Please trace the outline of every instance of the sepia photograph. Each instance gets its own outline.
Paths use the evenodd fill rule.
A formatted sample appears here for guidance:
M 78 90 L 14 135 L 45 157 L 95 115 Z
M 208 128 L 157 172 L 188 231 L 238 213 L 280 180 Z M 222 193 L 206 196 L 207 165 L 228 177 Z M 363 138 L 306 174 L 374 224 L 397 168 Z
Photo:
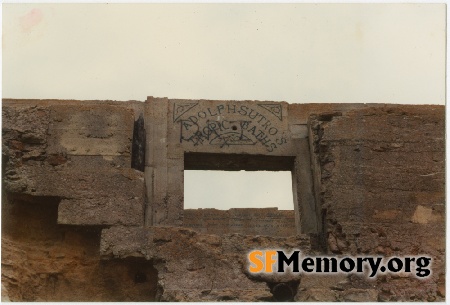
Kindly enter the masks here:
M 43 3 L 3 3 L 2 8 L 2 101 L 1 302 L 446 302 L 446 194 L 445 190 L 446 4 L 407 3 Z

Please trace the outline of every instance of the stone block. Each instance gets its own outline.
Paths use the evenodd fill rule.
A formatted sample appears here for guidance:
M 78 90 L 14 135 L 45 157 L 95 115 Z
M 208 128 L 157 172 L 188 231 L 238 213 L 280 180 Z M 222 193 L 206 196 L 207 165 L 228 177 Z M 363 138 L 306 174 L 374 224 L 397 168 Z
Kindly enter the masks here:
M 140 257 L 149 259 L 152 257 L 153 245 L 153 233 L 150 228 L 138 227 L 127 227 L 118 225 L 107 229 L 103 229 L 101 234 L 100 253 L 102 259 L 135 257 Z
M 139 197 L 129 199 L 121 198 L 108 197 L 106 198 L 102 198 L 74 200 L 62 200 L 58 209 L 58 223 L 61 224 L 88 226 L 109 226 L 113 225 L 136 226 L 142 226 L 144 223 L 144 207 Z
M 294 211 L 277 210 L 277 208 L 273 208 L 251 209 L 252 208 L 242 209 L 239 208 L 227 210 L 205 209 L 190 209 L 184 210 L 184 215 L 183 226 L 188 227 L 203 233 L 212 234 L 218 234 L 237 233 L 245 235 L 262 235 L 284 237 L 296 235 L 296 231 L 294 215 Z
M 51 106 L 50 111 L 50 122 L 48 127 L 49 139 L 47 150 L 47 154 L 57 154 L 63 152 L 70 155 L 91 155 L 114 156 L 125 156 L 131 159 L 131 142 L 133 133 L 134 121 L 134 114 L 131 109 L 123 108 L 121 109 L 115 106 L 101 105 L 90 105 L 70 106 L 63 105 L 59 106 Z
M 95 173 L 75 176 L 79 183 L 69 185 L 75 185 L 71 192 L 68 200 L 63 200 L 60 205 L 58 216 L 58 222 L 63 224 L 84 225 L 144 225 L 144 205 L 145 191 L 144 174 L 136 170 L 128 168 L 117 169 L 113 168 L 109 170 L 102 169 Z

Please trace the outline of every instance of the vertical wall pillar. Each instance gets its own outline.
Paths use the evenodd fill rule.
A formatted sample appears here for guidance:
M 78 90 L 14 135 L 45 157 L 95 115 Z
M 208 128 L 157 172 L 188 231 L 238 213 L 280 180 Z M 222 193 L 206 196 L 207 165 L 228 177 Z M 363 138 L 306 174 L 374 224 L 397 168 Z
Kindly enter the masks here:
M 168 98 L 158 98 L 148 97 L 145 106 L 145 122 L 147 135 L 145 171 L 147 205 L 145 221 L 146 226 L 177 226 L 182 225 L 183 178 L 182 160 L 174 160 L 168 150 L 168 120 L 170 110 Z
M 145 107 L 145 114 L 146 118 L 145 122 L 147 134 L 145 171 L 147 204 L 146 211 L 146 217 L 145 222 L 147 226 L 163 224 L 167 216 L 167 209 L 165 205 L 165 199 L 167 195 L 167 184 L 168 180 L 167 173 L 167 122 L 168 102 L 167 98 L 158 98 L 148 97 Z

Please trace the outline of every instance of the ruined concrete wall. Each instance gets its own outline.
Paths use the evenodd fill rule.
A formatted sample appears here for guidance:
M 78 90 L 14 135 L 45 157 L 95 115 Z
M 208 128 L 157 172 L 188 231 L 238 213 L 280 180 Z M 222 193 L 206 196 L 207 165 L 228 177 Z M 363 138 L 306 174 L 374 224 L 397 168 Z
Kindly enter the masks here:
M 161 301 L 246 301 L 250 302 L 274 300 L 271 291 L 271 285 L 281 282 L 293 282 L 297 284 L 296 289 L 300 280 L 299 276 L 290 274 L 278 276 L 264 275 L 257 276 L 249 274 L 247 270 L 247 253 L 251 250 L 257 248 L 281 248 L 289 250 L 299 247 L 306 253 L 310 253 L 310 242 L 308 236 L 293 236 L 286 238 L 266 236 L 256 236 L 236 234 L 203 234 L 186 228 L 166 227 L 138 228 L 113 227 L 102 231 L 100 250 L 103 259 L 134 257 L 143 257 L 154 260 L 154 265 L 158 272 L 158 290 L 157 299 Z
M 3 197 L 2 204 L 2 286 L 4 290 L 2 294 L 2 300 L 8 299 L 12 301 L 106 301 L 151 301 L 156 299 L 158 273 L 152 263 L 143 259 L 130 258 L 123 260 L 101 260 L 99 254 L 101 230 L 97 228 L 84 228 L 69 226 L 61 226 L 56 223 L 58 204 L 54 199 L 44 199 L 32 202 L 16 199 L 9 201 Z
M 58 103 L 40 104 L 3 101 L 3 127 L 4 191 L 10 195 L 38 197 L 52 197 L 61 199 L 58 210 L 58 223 L 72 225 L 142 225 L 144 220 L 144 178 L 142 173 L 131 168 L 131 147 L 134 119 L 133 110 L 108 104 L 90 103 L 75 106 Z
M 370 254 L 387 256 L 428 255 L 433 257 L 433 275 L 428 279 L 420 281 L 412 277 L 380 276 L 376 283 L 378 291 L 378 299 L 384 301 L 427 301 L 442 300 L 445 294 L 444 278 L 445 270 L 445 125 L 443 107 L 433 106 L 389 106 L 385 107 L 354 110 L 344 113 L 333 113 L 312 115 L 310 123 L 312 133 L 311 140 L 315 158 L 316 186 L 322 215 L 324 240 L 328 251 L 335 254 L 346 253 L 353 255 Z
M 263 208 L 259 209 L 251 208 L 235 208 L 228 210 L 204 209 L 188 209 L 184 211 L 183 226 L 194 229 L 200 232 L 210 234 L 222 234 L 237 233 L 247 235 L 264 235 L 282 237 L 287 237 L 296 235 L 295 222 L 295 216 L 294 211 L 288 210 L 279 210 L 276 208 Z
M 2 263 L 2 293 L 11 300 L 82 301 L 226 301 L 275 301 L 274 285 L 284 282 L 292 293 L 290 301 L 325 301 L 444 300 L 445 217 L 444 178 L 444 106 L 404 106 L 345 104 L 296 104 L 250 101 L 203 101 L 159 99 L 150 97 L 146 102 L 3 100 Z M 295 207 L 293 223 L 287 235 L 262 230 L 238 233 L 209 231 L 208 227 L 182 228 L 192 223 L 209 223 L 200 211 L 185 211 L 183 205 L 183 172 L 185 168 L 205 167 L 209 169 L 217 164 L 221 170 L 240 168 L 256 169 L 264 167 L 292 170 Z M 251 249 L 299 249 L 306 254 L 348 255 L 375 254 L 390 256 L 423 254 L 433 256 L 433 276 L 425 281 L 408 276 L 380 276 L 375 280 L 343 274 L 333 276 L 288 274 L 279 276 L 249 274 L 246 270 L 246 255 Z M 246 222 L 257 223 L 257 218 L 249 218 Z
M 136 259 L 101 261 L 99 254 L 101 227 L 118 224 L 134 226 L 143 224 L 144 200 L 144 188 L 143 173 L 131 169 L 131 143 L 135 111 L 130 107 L 118 107 L 117 103 L 42 101 L 4 101 L 2 112 L 3 123 L 2 162 L 2 284 L 10 300 L 17 301 L 141 301 L 155 300 L 157 273 L 150 261 Z M 141 272 L 147 277 L 143 283 L 139 278 Z

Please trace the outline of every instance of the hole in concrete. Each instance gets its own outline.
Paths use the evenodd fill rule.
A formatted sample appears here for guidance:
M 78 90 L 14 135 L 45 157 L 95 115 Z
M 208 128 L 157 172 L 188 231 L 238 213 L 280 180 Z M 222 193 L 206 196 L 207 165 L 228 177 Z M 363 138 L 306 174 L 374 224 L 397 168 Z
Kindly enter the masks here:
M 145 273 L 141 272 L 137 272 L 135 275 L 134 280 L 135 283 L 143 283 L 147 281 L 147 278 Z
M 102 294 L 103 300 L 110 301 L 146 302 L 158 300 L 158 272 L 153 262 L 143 258 L 131 257 L 125 258 L 117 258 L 100 261 L 99 275 L 103 280 L 101 284 L 108 290 Z
M 297 291 L 300 281 L 298 280 L 292 280 L 292 281 L 276 283 L 271 283 L 269 282 L 267 283 L 273 296 L 274 301 L 281 302 L 289 302 L 293 301 Z
M 280 284 L 275 285 L 272 291 L 274 298 L 277 301 L 289 301 L 292 299 L 293 299 L 294 294 L 292 290 L 288 285 L 284 283 L 280 283 Z

